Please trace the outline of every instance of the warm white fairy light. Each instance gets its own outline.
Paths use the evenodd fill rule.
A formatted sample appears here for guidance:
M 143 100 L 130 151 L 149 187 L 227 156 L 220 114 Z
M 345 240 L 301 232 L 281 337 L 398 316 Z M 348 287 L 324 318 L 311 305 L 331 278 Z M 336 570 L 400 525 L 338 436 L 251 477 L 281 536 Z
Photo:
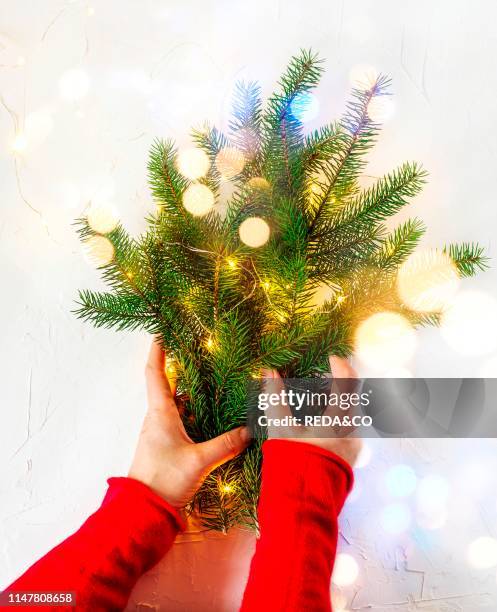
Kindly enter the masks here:
M 106 206 L 102 205 L 92 205 L 87 214 L 88 225 L 96 232 L 101 234 L 105 234 L 109 233 L 115 229 L 118 223 L 117 213 L 113 207 L 109 205 Z
M 91 263 L 97 266 L 103 266 L 108 264 L 114 259 L 114 248 L 109 239 L 104 236 L 96 235 L 91 237 L 82 244 L 87 258 Z
M 398 313 L 390 312 L 381 312 L 373 315 L 361 323 L 356 331 L 355 338 L 356 353 L 361 361 L 366 365 L 377 370 L 385 370 L 406 363 L 412 356 L 416 347 L 416 336 L 414 330 L 407 319 Z
M 185 191 L 183 195 L 183 204 L 186 210 L 195 216 L 204 216 L 213 208 L 215 201 L 213 192 L 205 185 L 198 183 L 192 183 Z
M 92 6 L 88 6 L 87 11 L 87 15 L 90 17 L 94 16 L 95 12 L 95 8 Z
M 26 149 L 28 144 L 26 136 L 23 132 L 18 132 L 15 136 L 10 146 L 11 150 L 15 153 L 20 154 L 18 153 L 23 153 Z
M 444 312 L 440 328 L 441 334 L 450 347 L 459 353 L 466 355 L 483 355 L 491 353 L 497 349 L 497 300 L 489 295 L 474 291 L 465 291 L 456 295 L 450 307 Z
M 265 191 L 270 190 L 270 184 L 267 180 L 262 177 L 257 176 L 253 177 L 247 181 L 247 187 L 255 191 Z
M 247 246 L 255 248 L 261 247 L 269 240 L 270 234 L 270 228 L 267 222 L 263 219 L 259 217 L 249 217 L 242 222 L 239 227 L 239 232 L 240 238 Z
M 243 152 L 234 147 L 223 147 L 216 156 L 215 161 L 216 166 L 219 172 L 224 179 L 230 179 L 238 175 L 243 170 L 246 161 Z
M 208 172 L 210 164 L 209 158 L 205 152 L 200 149 L 194 147 L 190 147 L 179 151 L 177 155 L 176 161 L 178 169 L 185 177 L 194 180 L 203 177 Z
M 26 63 L 26 59 L 25 57 L 21 55 L 20 57 L 19 55 L 16 62 L 18 66 L 24 66 Z
M 237 263 L 235 259 L 231 257 L 226 258 L 226 262 L 229 268 L 234 269 L 238 268 L 237 267 Z
M 359 573 L 359 567 L 356 560 L 351 555 L 344 553 L 340 553 L 336 556 L 332 579 L 333 584 L 340 587 L 351 585 L 356 581 Z
M 325 283 L 320 283 L 314 290 L 310 301 L 310 305 L 315 308 L 320 308 L 327 302 L 332 300 L 336 293 L 336 287 L 332 287 Z
M 59 92 L 62 98 L 71 101 L 75 101 L 81 99 L 87 95 L 90 87 L 90 79 L 88 75 L 84 70 L 78 69 L 73 69 L 66 72 L 60 77 L 58 85 L 59 87 Z
M 421 312 L 430 312 L 443 310 L 450 304 L 460 284 L 460 278 L 455 264 L 447 254 L 436 250 L 432 249 L 413 253 L 400 267 L 397 277 L 397 289 L 402 302 L 411 309 Z
M 219 489 L 221 493 L 228 494 L 232 493 L 234 490 L 234 485 L 230 483 L 225 482 L 221 482 L 219 485 Z
M 468 548 L 467 557 L 470 564 L 477 569 L 488 569 L 497 566 L 497 540 L 491 537 L 483 536 L 472 541 Z

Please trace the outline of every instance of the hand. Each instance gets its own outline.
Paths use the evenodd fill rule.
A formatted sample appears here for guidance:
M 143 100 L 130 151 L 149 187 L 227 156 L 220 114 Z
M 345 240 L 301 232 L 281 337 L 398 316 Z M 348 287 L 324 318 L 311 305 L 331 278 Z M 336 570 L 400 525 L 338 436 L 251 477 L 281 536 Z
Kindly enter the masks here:
M 151 348 L 146 368 L 146 375 L 148 402 L 148 410 L 143 424 L 134 458 L 128 476 L 146 484 L 173 506 L 180 508 L 190 501 L 194 494 L 211 470 L 237 455 L 247 447 L 250 441 L 250 435 L 247 427 L 239 427 L 206 442 L 195 444 L 186 433 L 178 411 L 170 384 L 165 372 L 165 354 L 155 341 Z
M 323 431 L 323 437 L 304 437 L 305 428 L 301 426 L 292 426 L 287 428 L 291 437 L 284 437 L 297 442 L 303 442 L 315 445 L 335 453 L 353 466 L 357 459 L 362 447 L 362 443 L 361 439 L 352 437 L 327 437 Z M 348 381 L 339 379 L 356 379 L 358 375 L 346 359 L 331 355 L 329 359 L 330 366 L 333 377 L 338 380 L 332 384 L 338 387 L 337 391 L 344 390 L 339 388 Z M 263 375 L 266 380 L 265 387 L 265 391 L 269 394 L 274 393 L 279 394 L 283 388 L 283 382 L 279 374 L 276 370 L 264 370 Z M 290 414 L 289 409 L 281 405 L 273 407 L 269 416 L 279 418 L 284 416 Z M 278 437 L 273 435 L 269 426 L 268 429 L 268 437 Z

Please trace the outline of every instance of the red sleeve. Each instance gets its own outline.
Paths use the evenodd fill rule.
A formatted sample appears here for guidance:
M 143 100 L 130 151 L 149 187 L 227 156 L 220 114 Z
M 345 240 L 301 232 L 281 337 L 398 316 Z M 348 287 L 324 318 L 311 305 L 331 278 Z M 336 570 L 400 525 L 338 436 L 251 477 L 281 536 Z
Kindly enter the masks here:
M 294 612 L 308 610 L 315 612 L 331 612 L 330 581 L 335 558 L 338 532 L 337 517 L 353 484 L 353 473 L 349 464 L 333 453 L 307 443 L 284 440 L 268 440 L 263 445 L 262 487 L 258 510 L 260 531 L 241 608 L 242 612 L 260 611 L 263 602 L 264 608 L 273 612 Z
M 141 482 L 130 478 L 110 478 L 108 491 L 100 508 L 72 535 L 39 560 L 5 591 L 73 591 L 76 595 L 76 610 L 96 612 L 101 611 L 122 610 L 126 604 L 132 589 L 139 577 L 158 562 L 170 547 L 178 531 L 185 527 L 177 510 Z M 52 608 L 59 611 L 73 609 L 61 606 Z

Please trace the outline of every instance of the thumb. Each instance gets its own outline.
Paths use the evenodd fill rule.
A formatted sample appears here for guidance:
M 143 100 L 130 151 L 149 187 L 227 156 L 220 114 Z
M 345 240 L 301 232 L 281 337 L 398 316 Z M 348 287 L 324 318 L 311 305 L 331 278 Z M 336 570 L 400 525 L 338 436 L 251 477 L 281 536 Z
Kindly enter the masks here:
M 222 434 L 212 439 L 197 445 L 201 451 L 201 455 L 204 460 L 206 468 L 213 469 L 239 454 L 250 444 L 250 433 L 247 427 L 242 426 Z

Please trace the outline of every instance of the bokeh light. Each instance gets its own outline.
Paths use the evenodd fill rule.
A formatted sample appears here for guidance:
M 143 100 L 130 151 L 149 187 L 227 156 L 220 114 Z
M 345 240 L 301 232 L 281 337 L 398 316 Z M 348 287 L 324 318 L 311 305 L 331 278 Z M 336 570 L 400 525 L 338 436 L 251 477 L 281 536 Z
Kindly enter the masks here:
M 205 176 L 209 169 L 210 165 L 210 160 L 206 153 L 200 149 L 193 147 L 179 150 L 176 161 L 178 169 L 185 177 L 193 180 Z
M 353 584 L 357 579 L 359 572 L 359 567 L 355 559 L 351 555 L 344 553 L 339 553 L 336 557 L 332 578 L 333 584 L 340 587 Z
M 417 479 L 416 474 L 412 467 L 404 464 L 400 464 L 392 467 L 388 470 L 385 477 L 387 488 L 392 496 L 397 497 L 406 497 L 414 493 L 417 485 Z
M 186 210 L 195 216 L 202 216 L 208 213 L 214 207 L 215 200 L 213 192 L 205 185 L 198 183 L 192 183 L 185 191 L 183 195 L 183 204 Z
M 15 136 L 10 146 L 11 150 L 15 153 L 21 153 L 25 151 L 27 146 L 27 138 L 23 132 L 18 132 Z
M 373 98 L 368 105 L 368 115 L 371 120 L 376 123 L 385 123 L 394 116 L 395 108 L 395 104 L 391 96 L 381 95 Z
M 398 535 L 406 531 L 409 527 L 411 523 L 411 512 L 408 506 L 403 503 L 393 503 L 385 506 L 381 514 L 381 524 L 385 532 L 394 535 Z
M 483 536 L 472 541 L 468 548 L 467 555 L 468 561 L 475 569 L 488 569 L 497 565 L 497 540 L 491 537 Z
M 303 123 L 310 121 L 318 115 L 319 111 L 319 101 L 317 97 L 310 92 L 301 92 L 296 95 L 290 104 L 290 111 L 295 118 Z
M 253 177 L 247 181 L 247 187 L 255 191 L 265 191 L 270 190 L 271 187 L 269 182 L 263 177 L 255 176 L 257 177 Z
M 360 64 L 353 67 L 350 71 L 349 76 L 349 80 L 352 86 L 355 88 L 363 90 L 369 90 L 375 83 L 379 75 L 377 70 L 374 66 L 365 64 Z
M 424 312 L 430 312 L 443 310 L 450 304 L 460 284 L 460 278 L 456 267 L 450 257 L 443 252 L 433 249 L 413 253 L 400 267 L 397 277 L 397 289 L 400 297 L 404 304 L 415 311 Z
M 446 507 L 450 490 L 449 483 L 443 477 L 436 475 L 429 475 L 421 480 L 418 485 L 416 494 L 417 508 L 423 513 L 427 514 L 435 510 Z
M 112 206 L 96 205 L 92 205 L 87 214 L 87 221 L 89 226 L 96 232 L 100 234 L 105 234 L 109 233 L 115 229 L 118 223 L 118 218 L 116 210 Z
M 442 336 L 451 348 L 464 355 L 483 355 L 495 351 L 497 347 L 497 300 L 489 295 L 474 291 L 466 291 L 458 294 L 449 308 L 443 314 L 440 331 Z
M 356 354 L 364 364 L 376 370 L 387 369 L 404 364 L 412 357 L 416 347 L 416 337 L 415 332 L 407 319 L 398 313 L 390 312 L 383 312 L 374 314 L 360 324 L 356 331 L 355 338 Z
M 259 217 L 249 217 L 242 222 L 239 227 L 239 232 L 240 238 L 247 246 L 255 248 L 263 246 L 269 239 L 270 235 L 270 228 L 267 222 L 263 219 Z
M 90 79 L 88 75 L 84 70 L 78 69 L 73 69 L 66 72 L 60 77 L 58 85 L 60 96 L 64 99 L 70 101 L 76 101 L 86 96 L 90 88 Z
M 219 172 L 224 179 L 230 179 L 241 173 L 245 165 L 245 158 L 243 153 L 238 149 L 234 147 L 223 147 L 216 156 L 215 161 L 216 166 Z
M 87 258 L 93 265 L 102 266 L 109 264 L 114 259 L 114 248 L 109 239 L 104 236 L 97 235 L 91 237 L 83 243 L 84 252 Z
M 312 294 L 310 301 L 310 305 L 315 308 L 320 308 L 327 302 L 332 300 L 336 292 L 336 288 L 332 287 L 325 283 L 320 283 L 315 289 Z

